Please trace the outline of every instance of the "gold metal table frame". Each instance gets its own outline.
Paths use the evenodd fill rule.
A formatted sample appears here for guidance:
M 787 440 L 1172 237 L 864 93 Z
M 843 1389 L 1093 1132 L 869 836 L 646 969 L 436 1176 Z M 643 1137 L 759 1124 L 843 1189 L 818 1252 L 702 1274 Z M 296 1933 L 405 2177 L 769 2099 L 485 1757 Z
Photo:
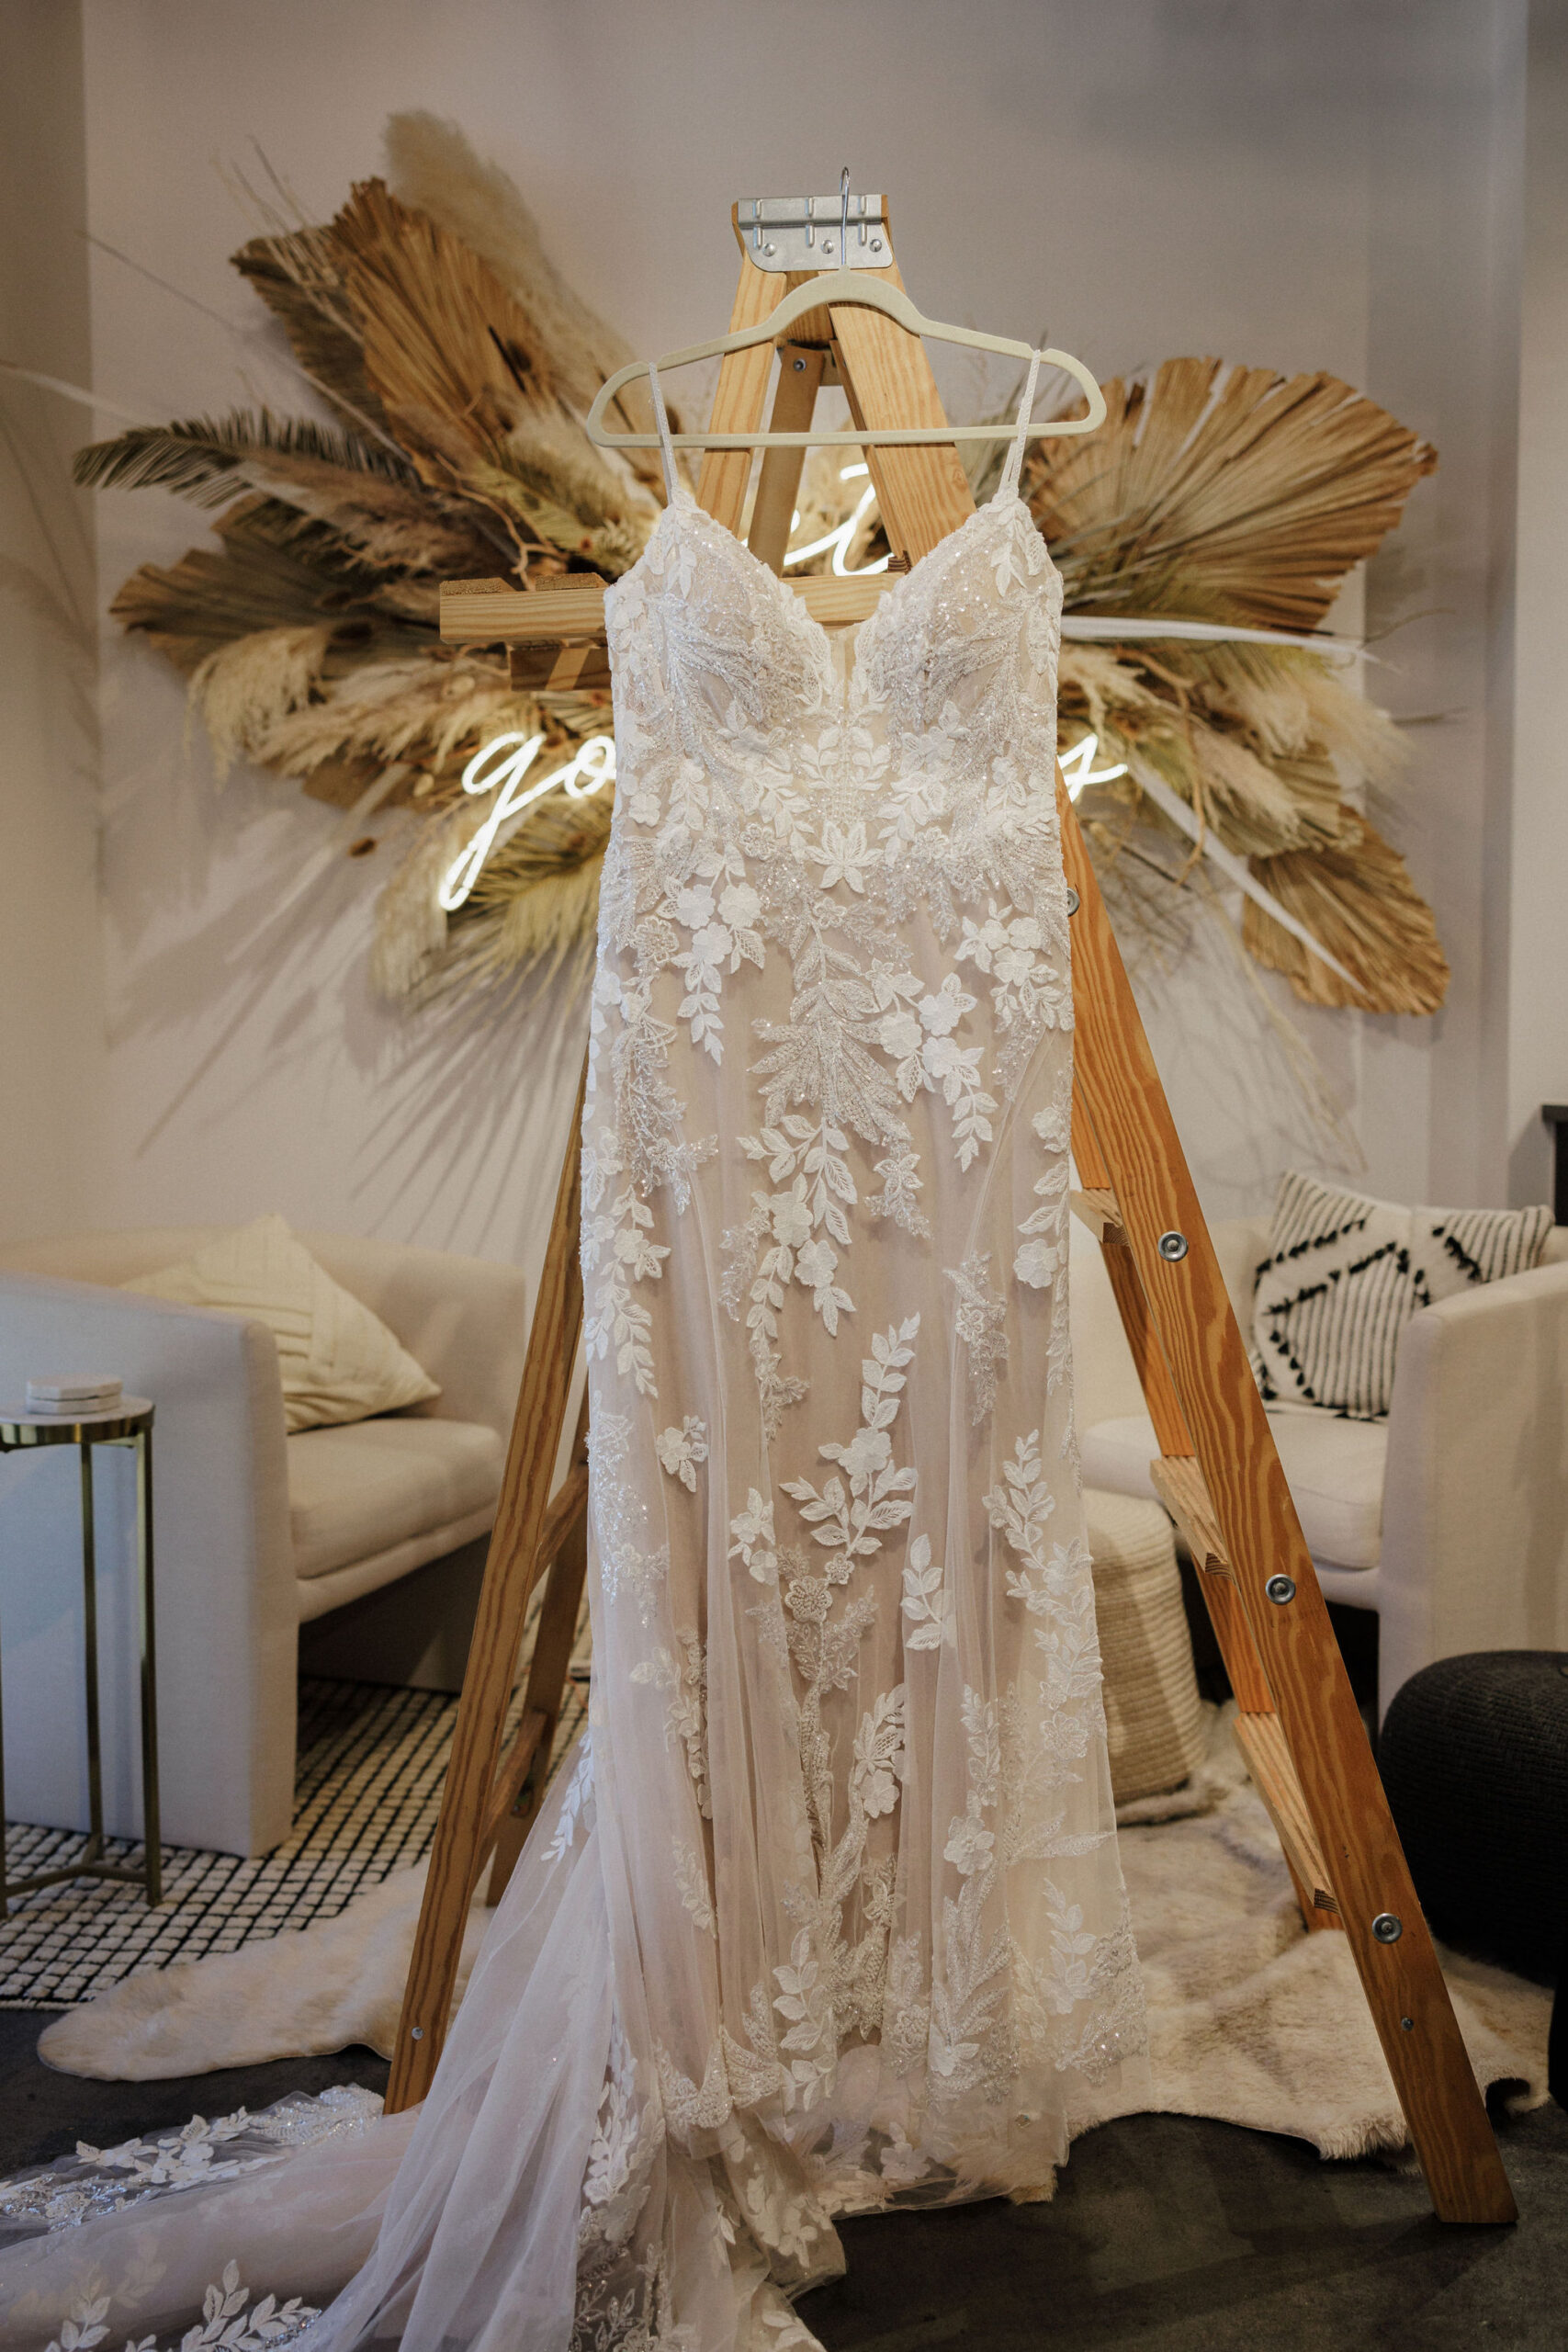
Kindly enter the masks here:
M 8 1917 L 11 1899 L 83 1877 L 144 1885 L 150 1907 L 162 1900 L 154 1623 L 152 1434 L 155 1407 L 146 1399 L 127 1396 L 109 1410 L 82 1414 L 0 1411 L 0 1455 L 55 1445 L 74 1445 L 79 1453 L 83 1558 L 85 1673 L 90 1821 L 85 1849 L 71 1863 L 20 1878 L 7 1877 L 4 1800 L 4 1725 L 0 1715 L 0 1921 Z M 136 1458 L 140 1713 L 143 1776 L 143 1864 L 135 1868 L 106 1860 L 103 1811 L 93 1449 L 100 1444 L 127 1448 Z

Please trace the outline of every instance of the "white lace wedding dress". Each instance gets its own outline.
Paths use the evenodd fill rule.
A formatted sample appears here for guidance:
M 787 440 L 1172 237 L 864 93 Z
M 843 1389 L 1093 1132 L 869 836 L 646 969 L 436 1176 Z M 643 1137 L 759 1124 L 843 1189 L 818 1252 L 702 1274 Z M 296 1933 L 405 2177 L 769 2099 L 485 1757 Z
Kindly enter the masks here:
M 278 2293 L 336 2288 L 378 2212 L 375 2252 L 306 2339 L 313 2351 L 400 2340 L 412 2352 L 812 2346 L 789 2298 L 842 2267 L 834 2214 L 1046 2187 L 1076 2129 L 1136 2101 L 1122 2074 L 1143 2049 L 1142 1997 L 1116 1850 L 1071 1405 L 1065 1230 L 1070 1091 L 1069 926 L 1053 790 L 1060 582 L 1015 487 L 1017 450 L 998 496 L 891 587 L 855 636 L 831 639 L 783 582 L 678 491 L 638 565 L 606 595 L 620 775 L 603 888 L 583 1175 L 583 1260 L 591 1374 L 592 1690 L 589 1732 L 495 1918 L 424 2110 L 281 2164 L 184 2219 L 209 2274 L 231 2251 Z

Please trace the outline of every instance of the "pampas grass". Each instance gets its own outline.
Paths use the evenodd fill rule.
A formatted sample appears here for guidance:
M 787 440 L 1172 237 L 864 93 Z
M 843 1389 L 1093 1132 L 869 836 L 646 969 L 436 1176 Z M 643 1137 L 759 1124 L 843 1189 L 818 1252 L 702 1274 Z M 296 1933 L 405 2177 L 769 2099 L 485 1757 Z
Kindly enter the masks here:
M 219 782 L 222 782 L 237 760 L 264 756 L 268 737 L 282 720 L 310 700 L 333 633 L 330 624 L 257 630 L 208 653 L 192 673 L 189 684 L 189 710 L 201 718 L 208 733 Z

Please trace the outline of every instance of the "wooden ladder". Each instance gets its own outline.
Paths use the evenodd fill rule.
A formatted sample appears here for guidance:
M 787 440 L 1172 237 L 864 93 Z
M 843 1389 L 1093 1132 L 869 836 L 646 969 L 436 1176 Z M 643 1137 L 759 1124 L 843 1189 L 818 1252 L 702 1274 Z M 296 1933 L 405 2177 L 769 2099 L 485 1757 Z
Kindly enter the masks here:
M 1213 1250 L 1078 824 L 1058 775 L 1063 856 L 1071 891 L 1075 1039 L 1073 1153 L 1082 1190 L 1073 1204 L 1096 1230 L 1160 1446 L 1154 1482 L 1190 1548 L 1240 1710 L 1237 1737 L 1280 1837 L 1307 1927 L 1345 1932 L 1438 2215 L 1446 2221 L 1495 2223 L 1514 2220 L 1515 2204 L 1380 1781 Z M 489 1895 L 495 1901 L 537 1804 L 582 1586 L 586 1482 L 581 1438 L 570 1476 L 547 1500 L 583 1315 L 578 1250 L 579 1091 L 423 1901 L 387 2101 L 394 2112 L 423 2098 L 447 2027 L 467 1910 L 486 1858 L 497 1853 Z M 922 344 L 877 311 L 841 306 L 797 325 L 773 404 L 775 428 L 806 429 L 827 366 L 842 384 L 854 423 L 871 429 L 946 422 Z M 975 510 L 969 485 L 951 444 L 867 449 L 867 462 L 895 558 L 916 562 Z M 602 593 L 587 582 L 547 598 L 495 582 L 458 582 L 443 609 L 452 637 L 525 644 L 603 639 Z M 774 350 L 767 344 L 723 359 L 711 429 L 751 433 L 761 426 Z M 770 449 L 763 457 L 750 544 L 781 568 L 803 453 Z M 502 1735 L 529 1593 L 547 1569 L 551 1577 L 518 1736 L 502 1761 Z M 699 481 L 700 504 L 738 531 L 751 454 L 709 451 Z M 758 323 L 800 279 L 756 269 L 736 225 L 742 258 L 732 326 Z M 869 608 L 877 582 L 831 582 L 846 616 Z M 560 658 L 577 679 L 581 653 Z

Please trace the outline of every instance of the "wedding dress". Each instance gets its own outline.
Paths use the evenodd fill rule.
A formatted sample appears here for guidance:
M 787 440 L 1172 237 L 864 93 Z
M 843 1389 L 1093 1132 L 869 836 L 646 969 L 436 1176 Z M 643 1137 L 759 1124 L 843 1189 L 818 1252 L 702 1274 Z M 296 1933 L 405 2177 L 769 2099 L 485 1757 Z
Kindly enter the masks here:
M 671 500 L 639 563 L 605 595 L 620 775 L 603 882 L 582 1170 L 582 1258 L 591 1385 L 591 1724 L 499 1907 L 423 2110 L 281 2163 L 265 2237 L 266 2285 L 309 2291 L 355 2244 L 354 2216 L 380 2214 L 374 2253 L 305 2339 L 313 2352 L 400 2340 L 409 2352 L 592 2352 L 815 2346 L 791 2299 L 843 2267 L 834 2215 L 1047 2188 L 1075 2131 L 1127 2105 L 1143 2041 L 1142 1996 L 1118 1862 L 1072 1415 L 1066 1238 L 1071 1066 L 1068 911 L 1053 789 L 1061 583 L 1016 488 L 1026 416 L 998 495 L 890 588 L 855 636 L 831 639 L 790 591 L 677 484 L 655 378 Z M 184 2222 L 221 2260 L 264 2193 L 260 2176 Z

